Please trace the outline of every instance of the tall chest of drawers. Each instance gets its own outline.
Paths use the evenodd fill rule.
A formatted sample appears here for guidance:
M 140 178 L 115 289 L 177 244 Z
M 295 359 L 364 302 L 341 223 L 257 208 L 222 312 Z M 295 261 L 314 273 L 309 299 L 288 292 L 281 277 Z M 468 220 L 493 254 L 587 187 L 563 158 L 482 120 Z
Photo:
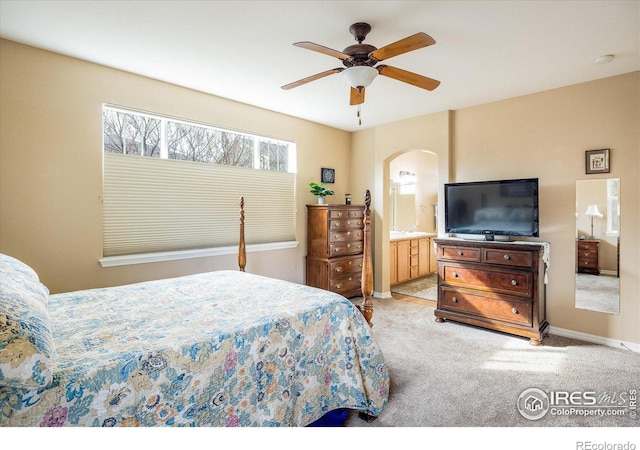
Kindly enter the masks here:
M 306 284 L 312 286 L 338 293 L 348 298 L 362 295 L 361 278 L 363 264 L 364 234 L 364 205 L 307 205 L 307 245 L 306 268 Z
M 535 243 L 525 244 L 503 242 L 468 241 L 457 239 L 435 239 L 438 265 L 438 293 L 437 308 L 434 313 L 438 323 L 447 319 L 530 338 L 531 345 L 540 345 L 548 325 L 546 318 L 546 295 L 544 281 L 544 246 Z

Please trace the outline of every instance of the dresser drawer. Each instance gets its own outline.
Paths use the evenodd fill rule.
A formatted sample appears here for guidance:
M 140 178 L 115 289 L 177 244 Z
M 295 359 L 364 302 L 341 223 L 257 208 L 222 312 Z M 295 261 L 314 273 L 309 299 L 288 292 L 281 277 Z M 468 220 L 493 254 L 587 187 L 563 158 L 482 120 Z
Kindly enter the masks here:
M 578 267 L 582 269 L 598 269 L 599 267 L 599 263 L 597 259 L 578 259 Z
M 481 258 L 481 248 L 476 248 L 460 246 L 454 246 L 438 245 L 438 254 L 440 259 L 445 259 L 457 261 L 463 261 L 480 262 Z
M 363 241 L 348 241 L 344 242 L 330 243 L 329 246 L 329 257 L 334 257 L 338 256 L 354 254 L 358 254 L 362 253 L 363 249 Z
M 492 318 L 530 326 L 532 325 L 532 307 L 531 302 L 527 300 L 500 298 L 489 297 L 469 292 L 459 290 L 455 291 L 443 289 L 443 305 L 438 307 L 446 310 L 463 312 L 469 315 L 479 316 L 485 318 Z
M 339 261 L 329 262 L 329 278 L 335 278 L 347 274 L 355 273 L 360 276 L 362 265 L 363 257 L 355 257 Z
M 513 295 L 524 297 L 531 297 L 533 294 L 533 273 L 528 271 L 489 270 L 485 268 L 479 269 L 467 267 L 460 265 L 451 265 L 445 264 L 443 268 L 443 281 L 447 284 L 465 287 L 480 290 Z
M 333 219 L 329 220 L 329 230 L 333 231 L 336 230 L 340 230 L 355 229 L 362 228 L 363 224 L 362 219 L 352 218 L 347 218 L 343 219 Z
M 588 251 L 597 252 L 599 242 L 591 241 L 578 241 L 577 246 L 578 251 L 583 251 L 581 250 Z
M 329 279 L 329 290 L 342 294 L 351 291 L 356 290 L 361 288 L 361 276 L 358 274 L 348 274 L 337 277 Z
M 484 260 L 486 263 L 529 268 L 533 267 L 532 252 L 493 249 L 484 249 Z
M 590 250 L 579 250 L 578 253 L 578 259 L 581 260 L 588 260 L 597 261 L 598 257 L 598 252 Z
M 330 219 L 362 219 L 364 218 L 364 210 L 359 208 L 357 209 L 348 209 L 334 210 L 330 210 L 329 215 Z
M 329 239 L 330 242 L 341 242 L 359 240 L 363 239 L 363 229 L 346 229 L 348 230 L 332 231 L 330 232 Z

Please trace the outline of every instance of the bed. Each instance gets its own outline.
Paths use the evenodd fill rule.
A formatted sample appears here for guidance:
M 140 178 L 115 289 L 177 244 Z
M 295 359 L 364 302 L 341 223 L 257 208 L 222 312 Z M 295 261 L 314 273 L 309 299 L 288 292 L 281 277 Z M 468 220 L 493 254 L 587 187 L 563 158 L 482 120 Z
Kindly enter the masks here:
M 369 419 L 379 416 L 388 402 L 389 378 L 383 355 L 364 316 L 374 312 L 332 292 L 244 272 L 244 240 L 241 232 L 239 255 L 240 270 L 226 270 L 121 286 L 50 295 L 32 268 L 10 256 L 0 254 L 0 426 L 305 426 L 315 423 L 331 411 L 356 410 Z

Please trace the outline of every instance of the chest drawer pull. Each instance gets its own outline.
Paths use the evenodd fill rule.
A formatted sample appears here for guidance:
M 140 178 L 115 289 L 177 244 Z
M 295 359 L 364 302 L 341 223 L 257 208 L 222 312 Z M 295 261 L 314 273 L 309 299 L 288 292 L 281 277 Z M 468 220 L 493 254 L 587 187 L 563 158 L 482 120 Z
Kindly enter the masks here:
M 459 256 L 463 256 L 464 252 L 462 250 L 458 250 L 457 255 Z
M 343 268 L 340 266 L 339 266 L 335 268 L 335 272 L 342 272 Z
M 511 311 L 515 314 L 518 314 L 519 313 L 518 309 L 514 307 Z
M 506 260 L 509 260 L 510 258 L 511 257 L 507 254 L 506 254 L 502 257 Z
M 452 275 L 452 277 L 456 278 L 460 277 L 459 276 L 457 272 L 453 272 Z
M 511 280 L 511 285 L 516 286 L 518 284 L 516 280 Z
M 336 284 L 335 287 L 336 289 L 340 289 L 342 288 L 342 284 Z
M 459 302 L 458 301 L 457 297 L 452 297 L 452 301 L 455 303 Z

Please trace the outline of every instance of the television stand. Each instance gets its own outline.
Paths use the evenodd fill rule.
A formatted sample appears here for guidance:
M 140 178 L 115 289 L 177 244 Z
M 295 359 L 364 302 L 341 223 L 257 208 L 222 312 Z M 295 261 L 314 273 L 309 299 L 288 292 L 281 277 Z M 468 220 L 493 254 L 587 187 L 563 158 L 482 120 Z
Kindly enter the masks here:
M 518 243 L 510 242 L 462 241 L 455 239 L 435 239 L 438 273 L 438 292 L 437 307 L 435 311 L 436 322 L 455 321 L 530 338 L 531 345 L 540 345 L 549 325 L 546 319 L 546 291 L 544 281 L 546 243 Z

